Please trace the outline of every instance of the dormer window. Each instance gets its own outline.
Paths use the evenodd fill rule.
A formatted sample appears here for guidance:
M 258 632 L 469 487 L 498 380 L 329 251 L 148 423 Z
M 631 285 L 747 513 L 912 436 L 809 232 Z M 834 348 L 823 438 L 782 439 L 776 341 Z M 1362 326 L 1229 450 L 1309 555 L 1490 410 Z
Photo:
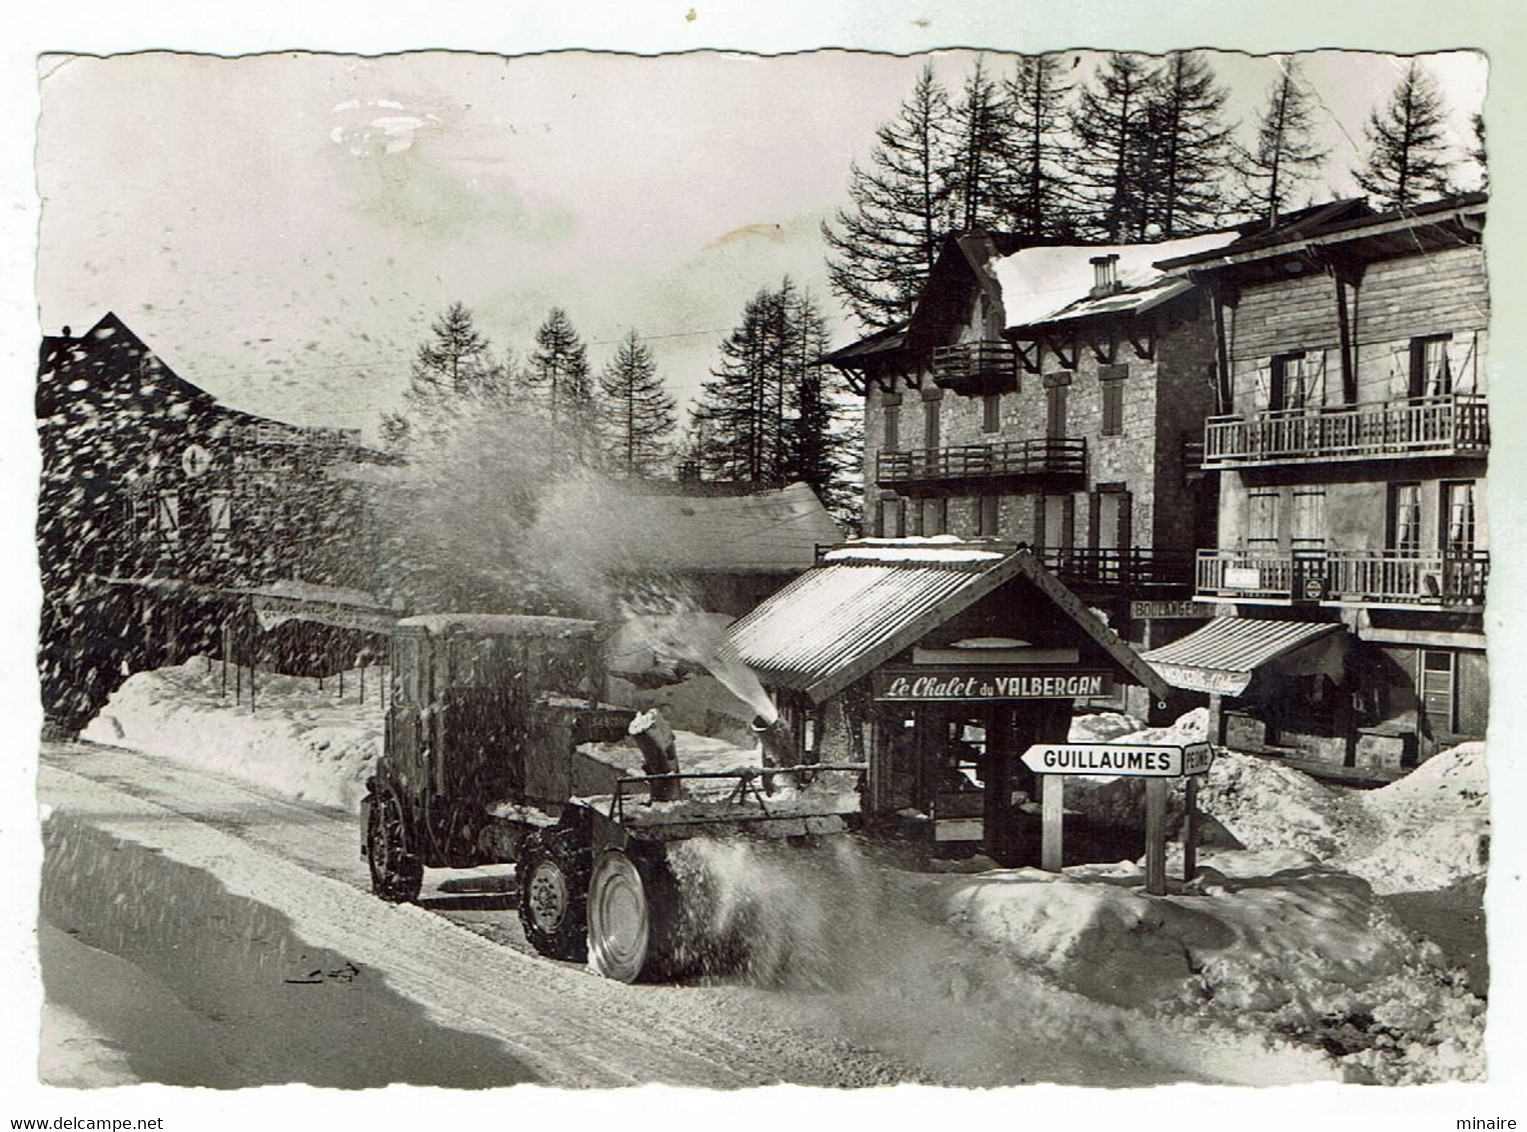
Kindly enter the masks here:
M 1116 253 L 1092 257 L 1090 261 L 1095 271 L 1095 281 L 1090 293 L 1090 298 L 1099 298 L 1116 292 L 1119 288 L 1117 269 L 1118 257 Z

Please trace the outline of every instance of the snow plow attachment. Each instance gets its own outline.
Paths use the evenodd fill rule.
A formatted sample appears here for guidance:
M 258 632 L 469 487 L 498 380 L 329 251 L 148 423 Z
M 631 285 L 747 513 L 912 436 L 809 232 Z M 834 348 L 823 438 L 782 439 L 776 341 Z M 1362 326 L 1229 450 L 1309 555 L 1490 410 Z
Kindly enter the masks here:
M 729 771 L 672 773 L 659 775 L 630 775 L 619 778 L 602 816 L 624 829 L 631 838 L 652 841 L 673 841 L 695 836 L 722 837 L 743 835 L 770 838 L 784 838 L 842 833 L 856 826 L 861 812 L 861 787 L 867 764 L 817 764 L 776 767 L 747 767 Z M 685 797 L 683 787 L 689 783 L 719 786 L 708 790 L 701 787 Z M 679 797 L 669 801 L 657 800 L 671 792 L 662 785 L 678 786 Z M 645 800 L 633 796 L 642 784 L 648 788 Z

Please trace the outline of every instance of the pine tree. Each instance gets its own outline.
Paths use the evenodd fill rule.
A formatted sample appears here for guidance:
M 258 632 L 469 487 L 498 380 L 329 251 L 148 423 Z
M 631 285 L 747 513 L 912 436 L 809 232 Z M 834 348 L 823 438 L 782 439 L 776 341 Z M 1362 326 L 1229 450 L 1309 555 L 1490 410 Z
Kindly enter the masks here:
M 1482 113 L 1476 112 L 1471 119 L 1472 144 L 1469 149 L 1469 156 L 1479 169 L 1478 191 L 1489 192 L 1489 171 L 1485 121 Z
M 1330 152 L 1314 143 L 1313 134 L 1318 103 L 1314 91 L 1304 81 L 1296 58 L 1280 58 L 1280 74 L 1268 90 L 1266 106 L 1258 115 L 1255 148 L 1238 148 L 1236 165 L 1240 188 L 1239 208 L 1273 226 L 1296 191 L 1317 170 Z
M 1220 119 L 1228 92 L 1216 85 L 1214 73 L 1201 56 L 1191 51 L 1174 51 L 1151 74 L 1145 109 L 1145 134 L 1142 141 L 1140 178 L 1140 234 L 1167 238 L 1205 231 L 1217 226 L 1224 196 L 1222 183 L 1229 130 Z
M 1448 192 L 1451 167 L 1443 134 L 1448 110 L 1434 80 L 1417 60 L 1412 59 L 1386 104 L 1372 111 L 1364 131 L 1370 148 L 1363 168 L 1352 172 L 1359 185 L 1382 207 L 1405 208 Z
M 1011 110 L 1002 89 L 986 70 L 982 57 L 978 56 L 972 71 L 965 81 L 951 119 L 954 148 L 948 179 L 954 223 L 959 230 L 990 229 L 999 225 L 1007 190 L 1004 176 L 1012 164 L 1011 142 L 1012 132 Z
M 457 300 L 432 325 L 433 338 L 419 346 L 411 371 L 411 392 L 424 399 L 459 397 L 471 394 L 480 387 L 490 344 L 475 328 L 472 312 Z
M 721 361 L 692 411 L 690 439 L 695 457 L 709 478 L 746 480 L 773 485 L 802 479 L 827 499 L 842 491 L 842 461 L 836 436 L 841 410 L 825 386 L 816 361 L 827 347 L 826 324 L 814 299 L 786 277 L 777 289 L 762 289 L 745 306 L 742 321 L 721 344 Z
M 535 334 L 536 346 L 520 375 L 521 384 L 538 400 L 548 419 L 551 430 L 560 440 L 560 449 L 575 461 L 582 462 L 593 455 L 592 435 L 595 425 L 595 409 L 593 387 L 584 344 L 565 311 L 554 306 Z
M 1071 128 L 1076 143 L 1071 156 L 1070 173 L 1084 209 L 1078 221 L 1091 233 L 1115 244 L 1139 238 L 1143 228 L 1143 209 L 1146 193 L 1145 114 L 1150 84 L 1146 64 L 1140 56 L 1126 53 L 1112 53 L 1090 83 L 1082 87 L 1071 115 Z
M 676 427 L 675 403 L 657 375 L 656 363 L 651 350 L 632 329 L 622 339 L 613 357 L 599 375 L 599 386 L 603 399 L 601 419 L 615 470 L 629 478 L 655 475 L 673 454 L 670 439 Z
M 822 235 L 830 249 L 827 265 L 831 290 L 866 327 L 885 328 L 909 317 L 949 228 L 950 104 L 929 63 L 922 70 L 912 93 L 893 120 L 876 129 L 877 144 L 866 167 L 851 165 L 848 209 L 837 209 L 835 221 L 822 225 Z
M 1071 86 L 1060 78 L 1060 64 L 1054 55 L 1021 57 L 1014 72 L 1005 82 L 1005 95 L 1009 110 L 1011 134 L 1007 151 L 1008 166 L 1004 187 L 1002 227 L 1030 237 L 1064 236 L 1070 234 L 1071 220 L 1067 206 L 1068 193 L 1061 162 L 1065 150 L 1066 102 Z

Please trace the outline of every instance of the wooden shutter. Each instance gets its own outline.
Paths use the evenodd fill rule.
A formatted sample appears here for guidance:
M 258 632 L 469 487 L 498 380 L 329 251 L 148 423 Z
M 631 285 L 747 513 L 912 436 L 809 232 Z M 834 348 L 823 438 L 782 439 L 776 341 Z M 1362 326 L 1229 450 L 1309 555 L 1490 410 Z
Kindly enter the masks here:
M 180 538 L 179 511 L 179 500 L 178 493 L 171 491 L 164 491 L 159 494 L 158 519 L 158 527 L 162 541 L 169 543 L 178 543 Z

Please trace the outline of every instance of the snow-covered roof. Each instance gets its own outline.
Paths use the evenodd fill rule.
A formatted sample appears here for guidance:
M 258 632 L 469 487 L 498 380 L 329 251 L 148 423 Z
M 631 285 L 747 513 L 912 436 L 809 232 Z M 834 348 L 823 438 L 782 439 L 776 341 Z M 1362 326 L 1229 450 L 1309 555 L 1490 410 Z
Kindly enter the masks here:
M 801 691 L 821 703 L 1020 573 L 1067 615 L 1125 671 L 1160 695 L 1167 685 L 1028 552 L 1010 545 L 937 538 L 867 539 L 830 550 L 818 564 L 735 623 L 729 631 L 726 651 L 760 674 L 766 684 Z
M 1223 248 L 1239 237 L 1239 230 L 1227 230 L 1156 243 L 1101 246 L 1036 246 L 992 259 L 990 265 L 1000 288 L 1007 329 L 1066 319 L 1133 310 L 1164 301 L 1186 289 L 1186 283 L 1154 266 L 1160 261 L 1201 254 Z M 1116 271 L 1120 290 L 1096 300 L 1088 297 L 1095 280 L 1094 257 L 1118 255 Z

